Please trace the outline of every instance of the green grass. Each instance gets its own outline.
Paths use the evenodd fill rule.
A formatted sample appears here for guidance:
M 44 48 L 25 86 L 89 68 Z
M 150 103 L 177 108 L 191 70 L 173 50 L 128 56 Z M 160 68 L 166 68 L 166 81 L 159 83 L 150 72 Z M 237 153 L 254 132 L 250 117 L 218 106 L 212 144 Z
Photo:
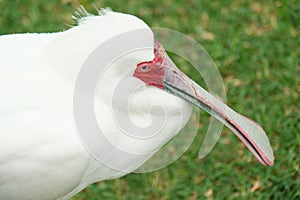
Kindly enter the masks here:
M 276 160 L 274 167 L 265 167 L 259 164 L 250 153 L 228 129 L 224 129 L 222 136 L 213 151 L 203 161 L 197 158 L 198 151 L 207 128 L 208 120 L 206 116 L 201 118 L 202 127 L 191 147 L 181 158 L 166 168 L 155 172 L 143 174 L 131 174 L 119 179 L 93 184 L 73 198 L 73 200 L 94 199 L 231 199 L 300 199 L 300 51 L 300 1 L 241 1 L 237 0 L 229 1 L 165 0 L 161 3 L 150 0 L 110 1 L 96 1 L 97 7 L 110 6 L 113 10 L 133 14 L 145 20 L 149 25 L 168 28 L 179 31 L 192 37 L 204 46 L 218 66 L 226 87 L 228 104 L 236 110 L 246 115 L 262 124 L 267 133 L 274 151 Z M 93 1 L 50 0 L 41 0 L 37 1 L 29 0 L 0 0 L 0 34 L 5 34 L 19 32 L 50 32 L 62 30 L 68 28 L 67 24 L 72 24 L 71 16 L 76 8 L 82 3 L 89 11 L 94 12 Z

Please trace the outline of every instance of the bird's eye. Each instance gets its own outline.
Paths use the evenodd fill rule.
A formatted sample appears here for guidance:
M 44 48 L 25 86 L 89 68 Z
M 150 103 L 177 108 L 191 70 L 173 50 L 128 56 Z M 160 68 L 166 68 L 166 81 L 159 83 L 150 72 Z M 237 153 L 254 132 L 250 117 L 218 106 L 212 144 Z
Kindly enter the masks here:
M 150 70 L 149 69 L 149 66 L 147 65 L 145 65 L 141 67 L 140 70 L 145 72 L 146 71 Z

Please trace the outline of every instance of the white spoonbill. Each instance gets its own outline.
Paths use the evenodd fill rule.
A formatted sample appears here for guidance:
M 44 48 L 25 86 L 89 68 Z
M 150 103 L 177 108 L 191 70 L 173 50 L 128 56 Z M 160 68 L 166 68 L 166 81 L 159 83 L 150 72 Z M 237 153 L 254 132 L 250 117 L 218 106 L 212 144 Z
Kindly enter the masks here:
M 68 199 L 92 183 L 98 181 L 120 177 L 135 170 L 140 166 L 175 135 L 186 123 L 190 117 L 192 105 L 202 108 L 228 126 L 242 141 L 263 165 L 273 165 L 273 153 L 268 140 L 262 128 L 254 122 L 230 109 L 191 80 L 179 70 L 167 55 L 163 47 L 156 41 L 150 28 L 141 20 L 134 16 L 110 11 L 103 8 L 98 16 L 87 15 L 79 21 L 79 25 L 63 32 L 36 34 L 19 34 L 5 35 L 0 37 L 0 190 L 0 198 L 5 200 L 28 199 L 32 200 L 63 199 Z M 73 101 L 74 89 L 79 72 L 91 53 L 98 47 L 118 35 L 137 29 L 147 30 L 138 39 L 142 40 L 150 48 L 124 55 L 111 64 L 110 68 L 101 77 L 102 85 L 106 86 L 95 90 L 95 113 L 99 127 L 108 140 L 99 141 L 101 152 L 97 152 L 113 163 L 114 167 L 100 162 L 88 151 L 78 135 L 73 113 Z M 148 125 L 149 119 L 149 111 L 155 104 L 164 108 L 165 116 L 165 124 L 151 139 L 143 140 L 126 135 L 119 129 L 112 116 L 111 103 L 112 92 L 120 79 L 128 72 L 132 72 L 130 76 L 126 78 L 124 83 L 137 83 L 145 85 L 142 89 L 135 91 L 128 105 L 131 119 L 136 124 Z M 137 156 L 127 156 L 120 155 L 116 147 L 128 152 L 143 152 Z M 117 105 L 122 104 L 123 99 L 119 98 L 114 103 L 121 113 L 129 110 Z M 160 116 L 154 113 L 151 120 L 159 120 Z M 100 54 L 99 59 L 106 58 L 106 54 Z M 106 145 L 109 140 L 114 145 Z M 127 41 L 119 46 L 131 43 Z

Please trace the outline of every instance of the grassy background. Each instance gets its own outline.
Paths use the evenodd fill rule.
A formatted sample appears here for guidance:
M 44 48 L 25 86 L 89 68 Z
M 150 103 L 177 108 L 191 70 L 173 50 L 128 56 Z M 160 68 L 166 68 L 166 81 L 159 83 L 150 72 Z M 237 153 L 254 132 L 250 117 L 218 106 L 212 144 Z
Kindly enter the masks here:
M 106 1 L 38 0 L 0 0 L 0 34 L 4 34 L 20 32 L 50 32 L 68 29 L 67 24 L 72 24 L 71 16 L 76 8 L 83 4 L 89 11 L 96 13 L 93 4 L 99 7 L 111 6 L 112 10 L 134 14 L 145 20 L 149 25 L 169 28 L 186 34 L 192 37 L 204 46 L 218 66 L 226 86 L 228 104 L 239 112 L 243 113 L 263 125 L 268 135 L 275 153 L 275 165 L 271 167 L 265 167 L 259 164 L 251 154 L 228 129 L 224 129 L 222 136 L 214 150 L 203 160 L 199 160 L 197 156 L 202 136 L 206 131 L 209 117 L 202 117 L 200 130 L 197 137 L 189 150 L 178 160 L 166 168 L 152 173 L 142 174 L 131 174 L 119 179 L 93 184 L 72 199 L 74 200 L 95 199 L 300 199 L 300 100 L 299 96 L 300 86 L 300 6 L 299 0 L 291 1 L 245 1 L 235 0 L 229 1 L 165 0 L 159 3 L 152 0 Z

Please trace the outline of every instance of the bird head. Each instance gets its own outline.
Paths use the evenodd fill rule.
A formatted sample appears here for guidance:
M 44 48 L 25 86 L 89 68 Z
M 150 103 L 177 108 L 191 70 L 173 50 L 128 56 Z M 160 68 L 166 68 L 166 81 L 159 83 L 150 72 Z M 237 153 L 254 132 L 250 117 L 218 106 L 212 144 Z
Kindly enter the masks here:
M 262 164 L 267 165 L 273 165 L 273 152 L 271 148 L 267 137 L 263 129 L 255 122 L 237 113 L 209 93 L 179 70 L 169 57 L 163 47 L 158 41 L 154 40 L 154 59 L 151 61 L 142 62 L 138 64 L 134 73 L 133 76 L 143 81 L 146 85 L 153 86 L 159 89 L 164 90 L 191 103 L 200 108 L 206 111 L 222 122 L 235 133 L 238 137 Z
M 126 148 L 126 151 L 133 152 L 137 150 L 142 153 L 149 152 L 153 152 L 157 150 L 183 128 L 191 115 L 191 105 L 201 108 L 226 125 L 246 146 L 263 165 L 273 165 L 273 152 L 267 137 L 264 131 L 258 124 L 234 111 L 218 99 L 204 89 L 178 69 L 177 67 L 167 54 L 164 48 L 155 38 L 153 33 L 148 25 L 137 17 L 125 14 L 110 12 L 105 15 L 85 21 L 79 28 L 84 28 L 84 33 L 88 33 L 95 34 L 89 38 L 100 38 L 98 42 L 93 41 L 89 44 L 83 45 L 91 49 L 90 46 L 97 46 L 105 43 L 115 36 L 141 29 L 145 30 L 143 33 L 129 40 L 122 40 L 121 43 L 109 43 L 109 47 L 115 45 L 117 46 L 111 47 L 110 52 L 113 52 L 126 46 L 131 47 L 135 43 L 142 43 L 142 47 L 149 47 L 127 53 L 115 59 L 105 73 L 101 78 L 101 82 L 105 85 L 98 95 L 101 101 L 95 102 L 96 116 L 97 114 L 104 124 L 110 124 L 105 122 L 108 118 L 100 105 L 97 110 L 97 102 L 106 102 L 106 105 L 115 105 L 120 112 L 114 115 L 115 117 L 122 116 L 122 113 L 129 113 L 129 118 L 137 124 L 147 127 L 146 121 L 150 122 L 156 119 L 159 121 L 165 117 L 167 121 L 157 135 L 151 135 L 152 131 L 148 131 L 145 137 L 151 139 L 143 140 L 138 140 L 134 137 L 126 137 L 129 135 L 119 133 L 112 136 L 110 129 L 105 132 L 109 133 L 108 137 L 118 138 L 116 145 L 121 148 Z M 151 116 L 149 120 L 149 111 L 156 105 L 163 107 L 165 112 L 158 112 Z M 100 27 L 98 32 L 94 30 L 95 24 Z M 138 130 L 138 135 L 146 130 Z M 135 85 L 142 86 L 138 88 L 130 87 Z M 115 123 L 112 117 L 111 124 Z M 121 119 L 119 122 L 128 122 Z M 101 30 L 105 28 L 105 33 Z M 132 100 L 126 98 L 130 96 Z M 100 56 L 104 54 L 96 54 Z

